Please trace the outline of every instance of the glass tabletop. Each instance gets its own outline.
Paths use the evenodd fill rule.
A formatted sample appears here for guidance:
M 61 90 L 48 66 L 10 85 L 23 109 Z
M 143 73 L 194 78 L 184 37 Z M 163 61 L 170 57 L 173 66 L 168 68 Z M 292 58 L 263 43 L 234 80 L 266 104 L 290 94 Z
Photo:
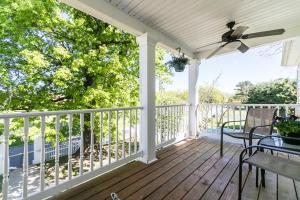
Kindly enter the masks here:
M 279 137 L 275 135 L 274 136 L 266 137 L 260 140 L 260 145 L 272 147 L 284 149 L 292 151 L 300 152 L 300 145 L 298 145 L 288 144 L 283 141 L 282 138 Z

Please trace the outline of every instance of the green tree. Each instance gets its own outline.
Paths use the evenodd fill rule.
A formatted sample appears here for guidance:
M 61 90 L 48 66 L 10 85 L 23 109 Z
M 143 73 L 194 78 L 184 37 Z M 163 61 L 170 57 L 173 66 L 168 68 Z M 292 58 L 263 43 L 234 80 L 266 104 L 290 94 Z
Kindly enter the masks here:
M 289 104 L 296 103 L 296 83 L 297 82 L 286 79 L 278 79 L 278 80 L 270 82 L 262 83 L 254 85 L 249 91 L 248 94 L 247 99 L 244 103 L 256 104 L 254 103 L 261 104 Z
M 223 103 L 227 101 L 227 98 L 225 94 L 218 89 L 212 85 L 208 85 L 206 86 L 201 86 L 199 89 L 199 102 L 206 103 Z
M 55 0 L 1 0 L 0 5 L 0 85 L 0 110 L 4 111 L 13 110 L 57 110 L 136 106 L 138 102 L 138 93 L 139 89 L 138 80 L 139 75 L 138 54 L 138 48 L 135 37 L 99 20 Z M 165 53 L 160 49 L 157 58 L 159 77 L 169 74 L 168 68 L 161 63 Z M 89 143 L 89 123 L 85 124 L 85 144 Z M 90 118 L 84 118 L 88 122 Z
M 186 91 L 181 91 L 183 92 L 177 91 L 166 91 L 162 92 L 157 92 L 156 97 L 156 104 L 159 105 L 166 105 L 179 104 L 183 104 L 188 102 L 188 92 Z
M 248 94 L 250 90 L 253 86 L 253 84 L 249 81 L 241 81 L 243 82 L 239 82 L 236 86 L 236 92 L 234 96 L 234 99 L 236 99 L 240 101 L 241 102 L 245 102 L 247 100 Z

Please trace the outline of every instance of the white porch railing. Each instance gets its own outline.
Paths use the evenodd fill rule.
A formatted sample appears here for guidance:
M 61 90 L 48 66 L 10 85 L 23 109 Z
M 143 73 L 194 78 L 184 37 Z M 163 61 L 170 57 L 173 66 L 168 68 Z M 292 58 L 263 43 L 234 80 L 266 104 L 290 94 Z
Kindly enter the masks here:
M 41 112 L 16 113 L 0 114 L 0 127 L 3 126 L 3 140 L 0 144 L 3 148 L 3 165 L 3 169 L 2 199 L 15 199 L 22 198 L 41 199 L 48 196 L 71 187 L 119 166 L 127 163 L 142 156 L 140 149 L 140 118 L 142 107 L 131 107 L 129 108 L 97 109 Z M 181 139 L 185 138 L 188 132 L 188 119 L 189 105 L 179 104 L 181 105 L 174 105 L 156 106 L 156 131 L 155 135 L 156 149 L 161 148 Z M 14 169 L 10 168 L 9 159 L 9 147 L 10 139 L 13 135 L 21 137 L 24 142 L 23 151 L 23 161 L 21 165 L 21 169 Z M 33 154 L 28 147 L 29 142 L 38 136 L 39 139 L 34 141 L 34 146 L 37 147 L 39 153 L 34 153 L 34 165 L 29 162 L 29 154 Z M 49 141 L 45 138 L 50 139 L 52 146 L 44 145 Z
M 186 137 L 188 130 L 188 118 L 189 106 L 184 104 L 179 104 L 181 105 L 172 105 L 156 106 L 156 136 L 155 134 L 156 147 L 157 149 L 163 147 L 176 141 L 176 140 L 180 140 Z
M 141 107 L 132 107 L 128 108 L 100 109 L 59 111 L 0 114 L 0 125 L 2 125 L 4 138 L 2 142 L 4 159 L 3 166 L 3 172 L 2 199 L 11 199 L 24 198 L 41 199 L 54 193 L 68 188 L 103 173 L 116 167 L 122 165 L 142 156 L 139 146 L 139 124 Z M 22 138 L 24 142 L 23 162 L 22 170 L 10 172 L 9 161 L 9 138 L 17 132 L 22 133 Z M 29 154 L 28 147 L 29 139 L 33 139 L 32 133 L 38 128 L 39 129 L 41 140 L 40 164 L 33 165 L 29 165 L 28 158 Z M 46 162 L 47 158 L 45 146 L 45 142 L 46 135 L 52 139 L 54 154 L 54 160 L 51 162 Z M 79 151 L 78 155 L 73 155 L 74 151 L 72 138 L 79 135 L 80 139 Z M 63 151 L 60 145 L 67 138 L 68 143 L 67 152 Z M 16 129 L 15 123 L 22 124 L 21 128 Z M 63 158 L 61 154 L 67 154 Z
M 218 133 L 223 123 L 227 121 L 239 121 L 245 119 L 248 107 L 277 107 L 277 115 L 284 116 L 296 113 L 300 106 L 299 104 L 225 104 L 207 103 L 205 104 L 199 104 L 197 108 L 197 131 L 201 133 L 201 132 L 212 133 Z M 235 130 L 242 130 L 244 125 L 240 122 L 234 124 L 229 128 Z

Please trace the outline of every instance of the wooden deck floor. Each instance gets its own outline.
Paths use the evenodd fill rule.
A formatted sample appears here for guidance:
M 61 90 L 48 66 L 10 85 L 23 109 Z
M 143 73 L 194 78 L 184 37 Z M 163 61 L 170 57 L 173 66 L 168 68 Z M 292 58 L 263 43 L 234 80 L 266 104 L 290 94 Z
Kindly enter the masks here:
M 187 200 L 200 199 L 214 200 L 237 199 L 238 164 L 239 154 L 242 149 L 242 146 L 231 144 L 225 144 L 224 149 L 225 153 L 223 158 L 219 158 L 219 142 L 205 138 L 203 139 L 194 139 L 186 140 L 166 148 L 157 152 L 158 161 L 148 165 L 138 162 L 133 162 L 119 168 L 109 173 L 94 179 L 77 187 L 64 192 L 51 199 L 64 200 L 62 199 L 83 200 L 87 199 L 94 200 L 110 199 L 110 193 L 113 192 L 117 193 L 120 199 L 131 199 L 129 200 L 150 199 L 156 200 L 163 199 L 183 199 Z M 298 199 L 297 194 L 300 195 L 300 183 L 294 181 L 289 179 L 266 171 L 266 187 L 255 187 L 255 170 L 248 172 L 248 166 L 245 165 L 243 178 L 244 184 L 243 199 L 261 199 L 265 200 L 278 199 Z

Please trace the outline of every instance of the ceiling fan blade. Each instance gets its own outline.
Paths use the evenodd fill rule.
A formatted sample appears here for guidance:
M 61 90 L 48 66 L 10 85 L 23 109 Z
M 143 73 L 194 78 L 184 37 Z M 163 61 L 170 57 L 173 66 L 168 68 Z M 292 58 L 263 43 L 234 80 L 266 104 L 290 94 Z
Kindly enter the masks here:
M 249 47 L 242 42 L 240 40 L 241 44 L 237 49 L 242 53 L 244 53 L 249 50 Z
M 242 36 L 242 34 L 250 27 L 244 26 L 238 26 L 231 35 L 233 37 L 234 37 L 238 38 Z
M 285 31 L 285 29 L 277 29 L 273 30 L 267 31 L 252 33 L 243 35 L 241 38 L 243 39 L 247 39 L 259 37 L 271 36 L 276 35 L 280 35 L 284 33 Z
M 211 53 L 206 59 L 209 59 L 210 58 L 220 51 L 223 47 L 227 45 L 228 43 L 225 44 L 220 46 Z
M 197 50 L 211 45 L 222 43 L 224 41 L 218 41 L 220 42 L 211 43 L 197 48 L 195 49 Z

